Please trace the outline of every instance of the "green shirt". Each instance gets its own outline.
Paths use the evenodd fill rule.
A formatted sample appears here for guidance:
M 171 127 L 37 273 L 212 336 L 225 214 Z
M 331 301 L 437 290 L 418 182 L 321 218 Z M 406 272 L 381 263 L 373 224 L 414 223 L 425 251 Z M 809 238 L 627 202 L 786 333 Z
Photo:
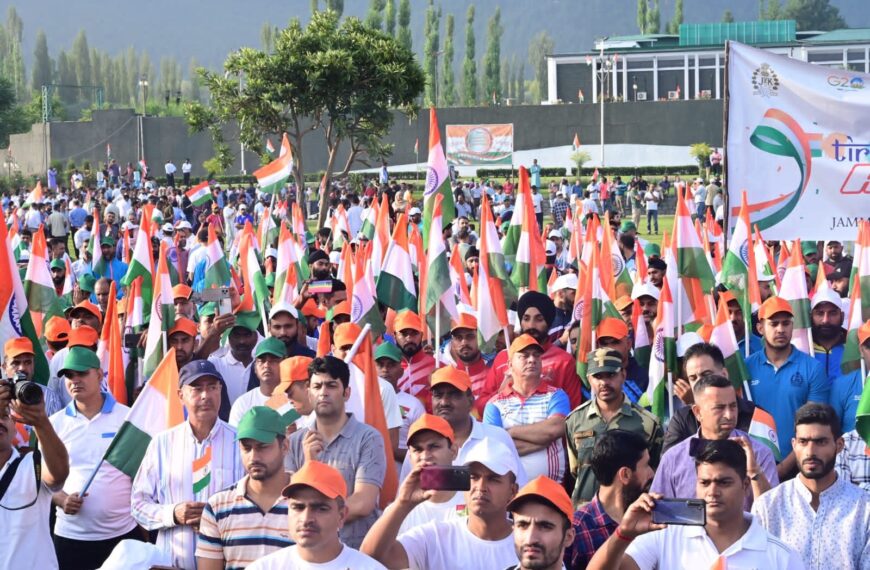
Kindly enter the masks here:
M 605 422 L 594 399 L 583 403 L 570 414 L 566 420 L 566 431 L 570 472 L 576 479 L 572 499 L 575 509 L 594 498 L 599 488 L 590 464 L 594 444 L 601 435 L 608 430 L 619 429 L 640 434 L 645 438 L 649 446 L 650 462 L 654 468 L 659 462 L 663 441 L 663 429 L 657 417 L 625 398 L 622 407 L 609 421 Z

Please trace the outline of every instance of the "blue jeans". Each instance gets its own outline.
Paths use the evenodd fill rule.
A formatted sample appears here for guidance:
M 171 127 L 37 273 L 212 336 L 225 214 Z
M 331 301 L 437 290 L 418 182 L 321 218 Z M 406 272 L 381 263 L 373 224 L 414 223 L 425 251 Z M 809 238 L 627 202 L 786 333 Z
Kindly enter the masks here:
M 651 211 L 647 211 L 647 233 L 651 233 L 651 219 L 654 223 L 655 233 L 657 234 L 659 230 L 658 225 L 658 210 L 653 210 Z

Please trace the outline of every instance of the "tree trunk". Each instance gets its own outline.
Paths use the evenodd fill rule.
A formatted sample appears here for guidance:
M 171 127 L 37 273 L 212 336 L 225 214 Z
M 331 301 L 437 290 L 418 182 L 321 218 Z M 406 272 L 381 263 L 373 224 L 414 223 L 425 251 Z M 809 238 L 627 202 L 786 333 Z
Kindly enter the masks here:
M 329 157 L 321 183 L 320 188 L 320 210 L 318 214 L 318 229 L 324 227 L 327 212 L 329 183 L 332 171 L 337 155 L 341 140 L 340 136 L 334 141 L 332 137 L 333 131 L 333 124 L 331 120 L 325 130 L 325 139 L 329 153 Z

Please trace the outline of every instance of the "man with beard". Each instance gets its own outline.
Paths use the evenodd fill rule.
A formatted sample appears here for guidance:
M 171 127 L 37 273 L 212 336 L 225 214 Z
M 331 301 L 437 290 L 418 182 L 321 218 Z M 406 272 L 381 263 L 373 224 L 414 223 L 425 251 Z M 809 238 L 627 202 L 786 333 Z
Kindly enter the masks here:
M 774 457 L 769 448 L 752 438 L 745 432 L 736 429 L 738 410 L 736 392 L 729 379 L 723 376 L 711 375 L 700 378 L 693 386 L 694 402 L 692 410 L 698 420 L 700 427 L 695 437 L 688 438 L 671 448 L 663 455 L 650 491 L 668 498 L 679 498 L 691 496 L 697 483 L 692 453 L 702 441 L 730 439 L 739 443 L 746 453 L 747 465 L 747 475 L 751 483 L 744 500 L 744 509 L 748 511 L 754 500 L 779 483 Z
M 812 337 L 814 344 L 814 357 L 822 366 L 829 381 L 833 383 L 841 374 L 841 363 L 845 346 L 846 332 L 842 327 L 844 316 L 839 295 L 831 289 L 825 288 L 813 294 L 811 307 Z
M 514 525 L 513 535 L 516 553 L 520 563 L 506 570 L 562 570 L 565 551 L 574 541 L 575 534 L 571 522 L 573 511 L 570 499 L 562 486 L 548 478 L 541 476 L 530 482 L 520 490 L 508 506 Z
M 290 474 L 284 470 L 283 459 L 289 448 L 285 433 L 285 422 L 277 411 L 265 406 L 255 406 L 246 412 L 239 421 L 236 437 L 240 450 L 241 459 L 247 474 L 233 487 L 211 496 L 204 507 L 201 518 L 196 553 L 198 570 L 221 570 L 226 567 L 240 568 L 294 543 L 287 533 L 288 502 L 281 492 L 290 482 Z
M 271 336 L 280 340 L 284 343 L 287 357 L 296 356 L 304 356 L 313 358 L 316 354 L 304 344 L 299 342 L 300 335 L 303 339 L 306 332 L 300 330 L 299 313 L 295 307 L 283 303 L 279 303 L 270 309 L 269 331 Z
M 653 340 L 654 336 L 653 325 L 657 316 L 658 302 L 660 295 L 659 289 L 651 283 L 642 283 L 634 286 L 632 293 L 632 300 L 637 300 L 641 311 L 641 316 L 647 329 L 648 338 Z
M 657 417 L 627 399 L 622 389 L 625 378 L 621 354 L 614 350 L 600 348 L 589 353 L 587 375 L 594 397 L 573 411 L 566 420 L 566 427 L 569 467 L 576 480 L 572 496 L 575 507 L 590 501 L 595 497 L 598 484 L 591 462 L 592 453 L 596 442 L 606 431 L 618 429 L 635 433 L 643 437 L 649 450 L 650 462 L 653 467 L 657 465 L 660 457 L 663 435 L 662 427 Z
M 52 283 L 54 287 L 56 296 L 61 297 L 64 293 L 64 288 L 66 281 L 66 263 L 61 259 L 55 259 L 49 264 Z M 70 304 L 72 300 L 70 294 Z
M 851 259 L 846 259 L 837 264 L 826 276 L 827 279 L 830 283 L 831 288 L 838 294 L 840 298 L 847 298 L 849 294 L 850 284 L 852 273 L 852 263 Z
M 832 385 L 829 402 L 840 417 L 843 433 L 851 432 L 855 427 L 857 408 L 863 392 L 865 375 L 861 373 L 863 368 L 859 365 L 856 369 L 837 378 Z M 864 364 L 863 371 L 870 371 L 870 318 L 858 328 L 857 337 L 860 357 Z M 862 446 L 860 454 L 870 460 L 870 456 L 865 455 Z M 870 476 L 870 470 L 867 470 L 868 476 Z
M 520 320 L 521 334 L 527 334 L 534 338 L 543 349 L 541 377 L 551 386 L 562 389 L 568 396 L 570 405 L 572 409 L 582 402 L 581 380 L 577 374 L 575 358 L 566 351 L 549 341 L 549 332 L 555 316 L 555 306 L 552 300 L 541 292 L 528 291 L 519 298 L 516 317 Z M 498 353 L 489 372 L 481 398 L 487 400 L 506 386 L 509 365 L 508 350 L 506 349 Z
M 572 523 L 575 533 L 575 540 L 564 557 L 572 569 L 585 569 L 594 554 L 616 530 L 628 507 L 638 499 L 642 493 L 647 492 L 653 480 L 654 472 L 650 464 L 649 448 L 644 437 L 636 433 L 618 429 L 607 431 L 595 442 L 590 460 L 591 468 L 600 487 L 590 502 L 578 508 L 573 517 Z
M 226 344 L 210 355 L 207 360 L 212 363 L 218 371 L 226 384 L 230 406 L 244 393 L 248 390 L 249 381 L 254 360 L 253 351 L 261 338 L 257 329 L 259 322 L 259 313 L 251 312 L 236 313 L 235 323 L 231 328 L 227 337 Z
M 452 321 L 450 341 L 442 351 L 441 360 L 442 364 L 450 365 L 467 373 L 471 377 L 472 391 L 476 399 L 475 408 L 478 417 L 482 417 L 484 407 L 486 402 L 479 397 L 485 385 L 487 375 L 489 371 L 489 365 L 484 359 L 480 350 L 477 332 L 477 319 L 472 315 L 465 313 L 460 313 L 458 320 Z
M 836 267 L 842 263 L 846 262 L 851 265 L 853 258 L 843 253 L 844 251 L 842 243 L 839 241 L 833 240 L 827 242 L 825 246 L 825 253 L 826 255 L 823 263 L 826 273 L 830 273 Z
M 314 280 L 327 280 L 331 279 L 330 263 L 328 254 L 322 250 L 317 249 L 309 254 L 308 261 L 311 277 Z
M 789 302 L 779 297 L 770 297 L 759 309 L 759 330 L 762 334 L 765 346 L 763 350 L 751 355 L 746 361 L 753 401 L 771 414 L 776 426 L 782 460 L 777 469 L 780 481 L 789 478 L 796 468 L 795 457 L 792 452 L 793 424 L 794 415 L 799 407 L 809 402 L 827 402 L 830 394 L 830 384 L 825 377 L 823 368 L 815 359 L 795 348 L 791 343 L 794 325 L 794 312 Z
M 555 316 L 550 331 L 551 338 L 558 338 L 563 332 L 565 328 L 569 326 L 573 319 L 573 311 L 578 283 L 578 278 L 576 274 L 570 273 L 558 277 L 555 281 L 550 292 L 553 298 L 555 309 Z
M 745 346 L 748 338 L 749 346 L 749 354 L 753 354 L 763 348 L 762 343 L 760 338 L 751 332 L 747 331 L 747 326 L 742 308 L 733 293 L 727 290 L 719 292 L 719 304 L 726 303 L 729 318 L 736 337 L 738 341 L 738 352 L 742 355 L 746 355 Z
M 435 368 L 435 360 L 432 355 L 422 350 L 424 324 L 416 313 L 408 309 L 397 314 L 394 323 L 396 345 L 401 349 L 404 358 L 402 364 L 405 372 L 398 382 L 398 389 L 409 393 L 419 399 L 428 412 L 431 408 L 429 380 Z
M 175 349 L 175 358 L 178 369 L 180 369 L 185 365 L 192 360 L 196 347 L 197 328 L 196 323 L 185 317 L 176 317 L 174 327 L 167 332 L 168 342 L 168 346 Z
M 637 403 L 646 390 L 649 382 L 648 371 L 642 368 L 631 354 L 631 339 L 629 335 L 629 327 L 622 318 L 609 317 L 602 320 L 596 330 L 596 348 L 603 348 L 615 350 L 621 354 L 623 369 L 625 373 L 625 382 L 622 387 L 624 392 L 631 402 Z
M 94 294 L 101 312 L 105 315 L 108 307 L 111 284 L 112 282 L 108 279 L 103 277 L 97 280 L 94 287 Z
M 116 244 L 115 239 L 109 236 L 103 236 L 100 241 L 100 246 L 102 258 L 102 262 L 93 267 L 93 273 L 96 278 L 105 277 L 115 282 L 116 288 L 119 298 L 122 294 L 122 286 L 120 281 L 127 273 L 127 264 L 117 258 L 115 248 Z
M 647 272 L 648 280 L 650 283 L 660 290 L 663 285 L 663 280 L 667 270 L 667 263 L 662 259 L 657 257 L 649 260 Z
M 808 570 L 817 570 L 833 567 L 847 569 L 866 568 L 870 562 L 870 495 L 838 474 L 834 468 L 837 454 L 844 448 L 840 422 L 833 409 L 827 404 L 810 403 L 803 406 L 795 413 L 793 447 L 800 473 L 795 479 L 787 481 L 759 498 L 753 507 L 752 513 L 768 531 L 799 553 Z

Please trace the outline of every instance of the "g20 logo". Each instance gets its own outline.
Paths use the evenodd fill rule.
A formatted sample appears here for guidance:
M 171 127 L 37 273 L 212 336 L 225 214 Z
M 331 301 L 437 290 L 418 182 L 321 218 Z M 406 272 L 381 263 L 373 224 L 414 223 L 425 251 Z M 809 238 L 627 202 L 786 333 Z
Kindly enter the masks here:
M 864 82 L 862 78 L 856 76 L 851 78 L 846 76 L 830 75 L 827 79 L 827 83 L 831 86 L 836 88 L 839 90 L 859 90 L 864 88 Z

